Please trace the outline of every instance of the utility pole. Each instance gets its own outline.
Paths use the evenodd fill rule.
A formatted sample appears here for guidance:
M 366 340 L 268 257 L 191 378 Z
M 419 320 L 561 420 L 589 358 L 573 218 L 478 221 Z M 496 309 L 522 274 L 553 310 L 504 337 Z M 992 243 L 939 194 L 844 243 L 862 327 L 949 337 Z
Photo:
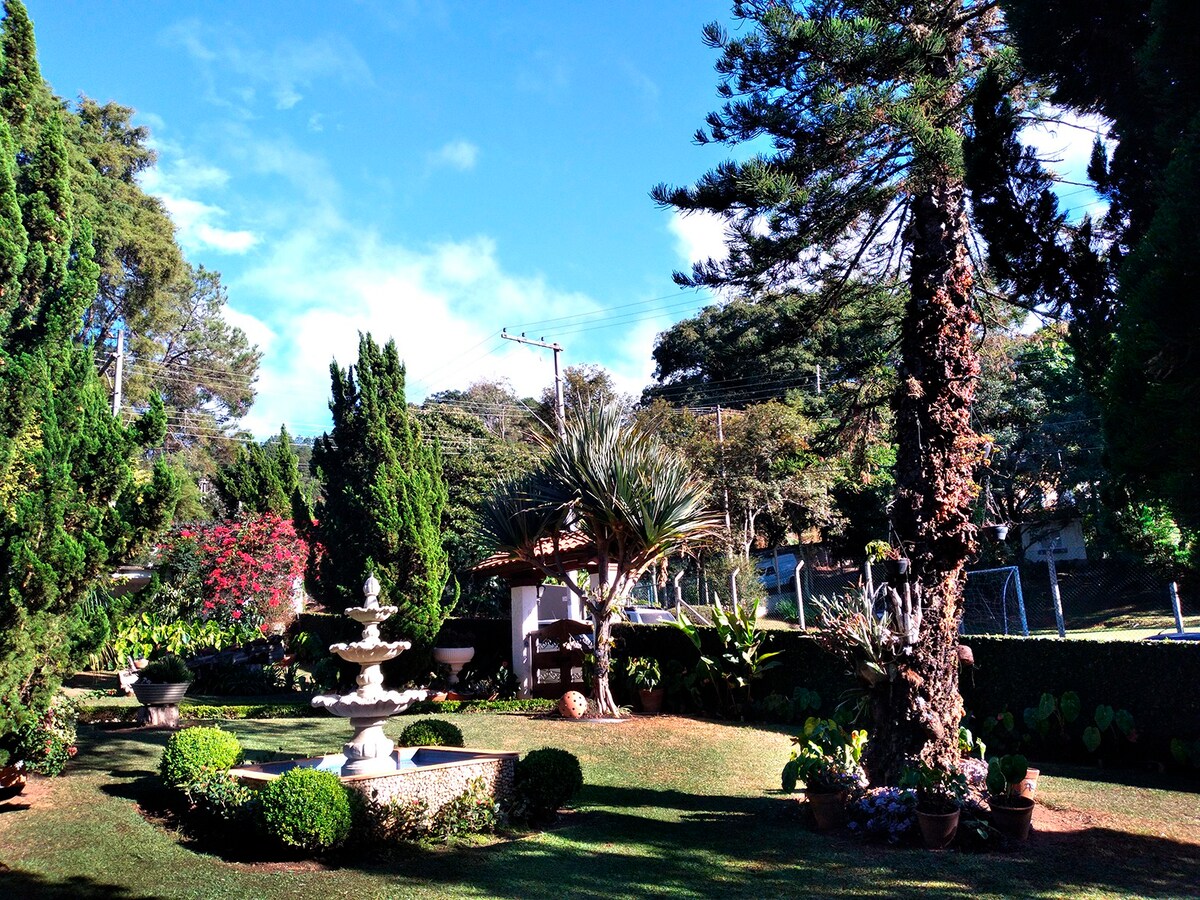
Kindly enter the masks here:
M 559 356 L 563 348 L 557 343 L 545 342 L 544 338 L 537 340 L 527 338 L 523 332 L 520 336 L 507 334 L 506 330 L 502 330 L 501 337 L 518 343 L 525 344 L 551 349 L 553 353 L 556 405 L 558 432 L 560 437 L 565 436 L 565 408 L 563 386 L 559 366 Z
M 816 364 L 816 393 L 819 397 L 822 393 L 821 376 L 821 368 L 820 364 Z
M 724 519 L 728 539 L 732 542 L 732 535 L 727 478 L 725 463 L 725 453 L 723 429 L 722 409 L 719 404 L 716 409 L 718 441 L 719 445 L 721 474 L 723 494 Z
M 112 412 L 114 417 L 119 416 L 122 401 L 123 369 L 124 331 L 122 329 L 117 331 L 117 345 L 115 361 L 115 368 L 113 402 Z

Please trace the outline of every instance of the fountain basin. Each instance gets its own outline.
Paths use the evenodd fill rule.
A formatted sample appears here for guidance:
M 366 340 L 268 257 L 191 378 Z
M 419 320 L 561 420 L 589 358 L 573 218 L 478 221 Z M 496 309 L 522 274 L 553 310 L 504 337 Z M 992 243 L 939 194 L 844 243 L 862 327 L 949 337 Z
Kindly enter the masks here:
M 311 705 L 315 708 L 322 708 L 339 717 L 368 719 L 387 718 L 405 710 L 414 703 L 426 699 L 429 692 L 424 690 L 409 690 L 404 692 L 384 691 L 365 696 L 357 694 L 337 695 L 319 695 L 312 698 Z
M 394 658 L 411 647 L 411 643 L 406 641 L 392 642 L 384 642 L 368 640 L 358 642 L 344 643 L 337 643 L 330 646 L 330 651 L 347 661 L 358 664 L 377 664 Z
M 463 794 L 474 780 L 481 779 L 486 789 L 497 802 L 505 802 L 511 797 L 518 753 L 482 749 L 438 747 L 402 747 L 391 753 L 392 770 L 360 775 L 339 776 L 346 787 L 359 792 L 370 805 L 382 809 L 392 804 L 424 803 L 427 815 L 431 818 L 443 806 Z M 348 760 L 344 754 L 329 754 L 321 757 L 244 766 L 232 769 L 230 774 L 249 787 L 258 788 L 293 768 L 303 767 L 340 773 Z

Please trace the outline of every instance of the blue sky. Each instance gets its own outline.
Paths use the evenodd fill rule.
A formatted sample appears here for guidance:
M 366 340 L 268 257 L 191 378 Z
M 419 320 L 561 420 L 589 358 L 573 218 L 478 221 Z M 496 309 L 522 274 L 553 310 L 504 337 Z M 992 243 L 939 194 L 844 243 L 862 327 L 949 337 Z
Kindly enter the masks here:
M 597 363 L 608 367 L 622 388 L 634 394 L 651 378 L 654 335 L 704 304 L 706 297 L 676 288 L 670 272 L 721 250 L 719 226 L 654 208 L 647 193 L 656 182 L 689 183 L 728 154 L 723 148 L 693 146 L 690 137 L 716 103 L 715 54 L 699 38 L 706 21 L 728 20 L 729 0 L 656 0 L 652 3 L 474 2 L 284 2 L 25 0 L 35 25 L 43 73 L 60 96 L 114 100 L 137 109 L 136 121 L 150 126 L 161 160 L 143 184 L 168 205 L 189 260 L 223 272 L 233 319 L 264 351 L 256 404 L 244 425 L 263 436 L 285 423 L 294 434 L 317 434 L 328 425 L 328 361 L 353 362 L 359 329 L 396 340 L 409 369 L 409 400 L 484 378 L 507 378 L 521 394 L 537 394 L 551 380 L 550 355 L 499 339 L 502 327 L 564 344 L 563 364 Z M 1065 133 L 1045 139 L 1049 150 L 1065 148 L 1075 167 L 1090 141 Z

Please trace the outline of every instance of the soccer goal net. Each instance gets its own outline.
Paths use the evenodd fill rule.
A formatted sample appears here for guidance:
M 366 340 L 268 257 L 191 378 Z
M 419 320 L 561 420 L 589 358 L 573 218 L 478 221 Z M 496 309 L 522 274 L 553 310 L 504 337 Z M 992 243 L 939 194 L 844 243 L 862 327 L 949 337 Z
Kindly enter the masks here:
M 1020 575 L 1018 567 L 1002 567 L 968 572 L 964 590 L 964 613 L 962 627 L 964 634 L 1016 634 L 1028 636 L 1029 632 Z

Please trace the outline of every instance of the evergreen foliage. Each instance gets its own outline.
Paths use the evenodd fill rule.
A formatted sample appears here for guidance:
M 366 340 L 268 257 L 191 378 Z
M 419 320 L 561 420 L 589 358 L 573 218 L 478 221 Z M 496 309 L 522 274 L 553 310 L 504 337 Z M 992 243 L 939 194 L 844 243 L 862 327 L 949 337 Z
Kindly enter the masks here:
M 322 495 L 316 506 L 312 536 L 323 549 L 314 553 L 308 572 L 311 594 L 333 610 L 361 603 L 361 586 L 372 572 L 380 580 L 382 601 L 400 607 L 395 622 L 400 634 L 420 645 L 431 646 L 442 623 L 458 596 L 444 591 L 450 574 L 441 528 L 448 499 L 439 450 L 423 440 L 421 426 L 405 401 L 405 372 L 393 340 L 381 348 L 368 333 L 360 336 L 358 364 L 344 369 L 331 363 L 333 430 L 317 439 L 313 447 L 312 468 L 322 484 Z
M 296 496 L 300 491 L 300 479 L 297 456 L 292 446 L 292 440 L 285 426 L 281 426 L 277 439 L 266 444 L 251 444 L 239 446 L 233 461 L 220 470 L 215 480 L 215 486 L 228 516 L 273 513 L 280 516 L 291 516 Z
M 470 599 L 473 607 L 468 611 L 458 609 L 458 614 L 487 614 L 505 611 L 508 598 L 508 588 L 466 571 L 485 557 L 490 550 L 479 531 L 479 515 L 497 485 L 504 480 L 528 472 L 537 462 L 536 447 L 518 439 L 522 430 L 506 420 L 506 410 L 486 408 L 480 412 L 480 407 L 459 408 L 451 399 L 435 400 L 431 398 L 417 411 L 424 434 L 436 440 L 442 449 L 443 472 L 448 494 L 444 520 L 444 539 L 451 571 L 457 573 L 462 585 L 464 602 Z M 489 416 L 497 428 L 489 427 Z
M 1200 387 L 1193 351 L 1200 338 L 1200 316 L 1191 298 L 1198 275 L 1190 215 L 1200 195 L 1195 166 L 1200 146 L 1200 58 L 1195 45 L 1200 9 L 1188 0 L 1138 0 L 1113 4 L 1068 0 L 1050 5 L 1023 0 L 1004 0 L 1002 6 L 1024 66 L 1047 84 L 1045 91 L 1014 90 L 1024 75 L 1016 66 L 992 73 L 994 84 L 979 92 L 977 148 L 972 172 L 977 209 L 992 209 L 981 221 L 993 269 L 1029 296 L 1071 313 L 1071 339 L 1089 390 L 1101 401 L 1115 509 L 1144 511 L 1166 503 L 1196 548 L 1200 548 L 1200 469 L 1194 449 L 1198 435 L 1190 408 Z M 1101 216 L 1069 224 L 1049 191 L 1051 180 L 1017 136 L 1028 101 L 1046 95 L 1060 107 L 1103 115 L 1112 122 L 1109 146 L 1097 140 L 1087 174 L 1108 206 Z
M 441 746 L 464 747 L 464 738 L 460 729 L 452 723 L 440 719 L 424 718 L 407 725 L 401 734 L 399 744 L 404 747 L 421 746 Z
M 917 4 L 891 4 L 862 0 L 740 0 L 733 5 L 738 28 L 706 27 L 704 41 L 719 51 L 721 110 L 710 113 L 695 140 L 764 148 L 744 159 L 724 162 L 689 187 L 657 186 L 651 193 L 659 205 L 720 216 L 730 245 L 726 259 L 704 261 L 675 276 L 680 285 L 731 288 L 747 295 L 812 286 L 827 310 L 845 307 L 861 283 L 890 287 L 903 297 L 894 406 L 897 453 L 891 528 L 912 561 L 912 586 L 929 622 L 905 656 L 898 677 L 871 696 L 875 723 L 868 767 L 875 782 L 891 784 L 913 757 L 946 768 L 958 758 L 956 733 L 963 706 L 957 688 L 957 624 L 962 612 L 961 573 L 975 542 L 971 515 L 978 441 L 969 418 L 979 366 L 974 345 L 979 298 L 970 256 L 964 149 L 976 89 L 989 63 L 1007 52 L 994 40 L 1002 25 L 996 4 L 987 0 L 946 0 Z
M 130 457 L 162 438 L 166 423 L 162 402 L 154 399 L 143 417 L 128 428 L 111 415 L 107 393 L 96 374 L 92 349 L 76 342 L 83 311 L 96 292 L 97 266 L 92 258 L 90 225 L 75 216 L 61 118 L 51 107 L 43 117 L 29 111 L 42 108 L 46 91 L 38 73 L 31 27 L 20 2 L 8 0 L 0 42 L 4 55 L 0 76 L 0 211 L 5 237 L 0 242 L 0 316 L 6 326 L 0 336 L 0 741 L 45 708 L 68 664 L 70 618 L 106 566 L 168 524 L 179 492 L 178 479 L 161 460 L 150 473 L 135 473 Z

